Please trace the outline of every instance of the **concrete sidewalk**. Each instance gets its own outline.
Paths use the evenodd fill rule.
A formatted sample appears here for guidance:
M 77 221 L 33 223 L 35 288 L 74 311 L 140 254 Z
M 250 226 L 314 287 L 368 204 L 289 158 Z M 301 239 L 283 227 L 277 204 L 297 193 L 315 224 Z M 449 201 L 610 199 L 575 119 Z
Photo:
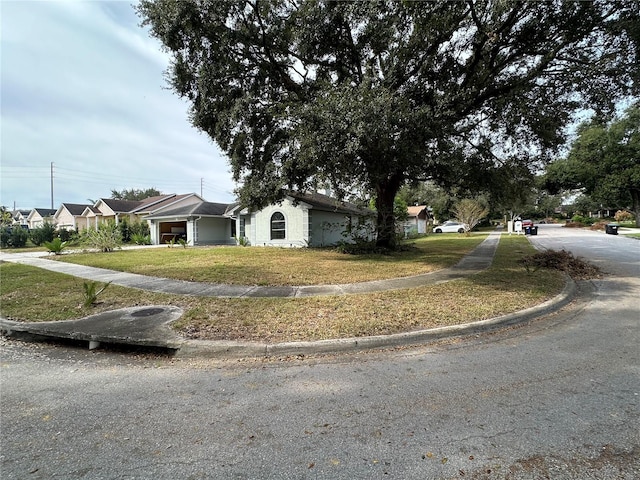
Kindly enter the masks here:
M 397 346 L 422 343 L 449 336 L 468 334 L 517 322 L 553 311 L 569 301 L 574 291 L 574 282 L 569 282 L 563 293 L 556 298 L 539 306 L 511 315 L 465 325 L 446 327 L 402 334 L 308 342 L 298 342 L 271 344 L 240 342 L 187 340 L 177 335 L 168 325 L 182 316 L 182 310 L 176 307 L 159 305 L 129 308 L 105 312 L 76 320 L 52 322 L 16 322 L 0 317 L 0 331 L 9 335 L 22 334 L 87 341 L 90 348 L 96 348 L 102 343 L 125 344 L 167 348 L 182 356 L 242 357 L 249 356 L 306 355 L 317 353 L 334 353 L 343 351 Z M 351 284 L 307 286 L 293 286 L 271 287 L 212 284 L 157 278 L 65 263 L 31 255 L 0 253 L 0 260 L 29 265 L 90 280 L 107 282 L 126 287 L 163 293 L 207 297 L 301 297 L 358 294 L 411 288 L 454 280 L 478 273 L 491 265 L 500 237 L 500 231 L 494 231 L 477 247 L 453 267 L 430 273 L 408 277 Z
M 32 266 L 85 279 L 153 292 L 204 297 L 224 297 L 228 298 L 251 297 L 302 297 L 367 293 L 410 288 L 449 281 L 477 273 L 490 266 L 498 244 L 501 232 L 495 230 L 477 247 L 453 267 L 425 274 L 406 277 L 349 284 L 298 286 L 268 286 L 213 284 L 154 277 L 79 265 L 53 260 L 30 254 L 10 253 L 0 252 L 0 260 Z

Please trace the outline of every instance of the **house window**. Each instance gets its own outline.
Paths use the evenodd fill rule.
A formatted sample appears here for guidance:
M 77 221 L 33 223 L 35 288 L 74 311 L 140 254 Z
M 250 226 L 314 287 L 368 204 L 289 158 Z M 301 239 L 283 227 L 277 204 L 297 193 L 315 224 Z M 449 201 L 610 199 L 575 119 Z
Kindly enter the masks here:
M 284 216 L 281 212 L 275 212 L 271 217 L 271 240 L 281 239 L 285 239 L 286 228 L 286 224 Z
M 246 227 L 245 218 L 240 218 L 239 221 L 239 238 L 246 238 Z

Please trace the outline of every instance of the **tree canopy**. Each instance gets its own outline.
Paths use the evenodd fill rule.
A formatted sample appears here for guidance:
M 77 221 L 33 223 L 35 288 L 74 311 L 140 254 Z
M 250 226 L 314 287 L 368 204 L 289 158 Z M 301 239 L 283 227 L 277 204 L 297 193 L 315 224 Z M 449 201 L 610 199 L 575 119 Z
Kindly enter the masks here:
M 628 108 L 623 116 L 610 122 L 597 118 L 581 125 L 578 130 L 578 135 L 567 157 L 550 164 L 546 174 L 546 186 L 552 193 L 562 189 L 580 189 L 595 202 L 610 208 L 630 208 L 634 214 L 637 224 L 640 225 L 640 103 Z
M 136 189 L 132 188 L 130 189 L 124 189 L 120 191 L 112 189 L 111 194 L 111 198 L 121 200 L 130 200 L 137 201 L 152 197 L 161 195 L 161 192 L 154 188 L 140 189 Z
M 190 119 L 195 126 L 208 134 L 229 155 L 241 202 L 252 208 L 282 199 L 288 189 L 308 190 L 321 181 L 342 195 L 357 187 L 372 192 L 376 202 L 378 245 L 394 246 L 393 202 L 397 191 L 407 180 L 430 179 L 444 186 L 487 183 L 494 169 L 516 161 L 530 167 L 564 141 L 563 131 L 574 111 L 587 105 L 599 111 L 611 111 L 614 100 L 630 92 L 637 84 L 639 2 L 623 0 L 525 2 L 489 0 L 446 2 L 262 0 L 142 0 L 137 8 L 142 21 L 173 57 L 166 78 L 177 94 L 191 102 Z

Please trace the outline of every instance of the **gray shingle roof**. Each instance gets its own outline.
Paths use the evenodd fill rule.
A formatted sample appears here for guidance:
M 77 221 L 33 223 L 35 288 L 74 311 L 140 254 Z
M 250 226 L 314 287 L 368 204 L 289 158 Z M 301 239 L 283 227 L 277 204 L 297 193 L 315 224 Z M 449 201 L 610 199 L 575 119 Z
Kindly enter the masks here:
M 370 210 L 361 208 L 354 204 L 349 202 L 341 201 L 329 196 L 315 192 L 311 193 L 290 192 L 288 195 L 295 199 L 309 204 L 316 209 L 325 211 L 359 215 L 370 215 L 374 212 Z
M 200 202 L 198 203 L 176 208 L 164 210 L 150 215 L 144 218 L 148 219 L 168 217 L 208 216 L 224 216 L 229 204 L 208 202 Z
M 78 215 L 78 216 L 82 214 L 87 207 L 91 207 L 91 205 L 85 204 L 62 203 L 63 206 L 68 210 L 70 214 L 75 216 Z
M 117 213 L 127 213 L 132 211 L 142 205 L 142 202 L 138 201 L 134 201 L 114 199 L 108 198 L 110 199 L 101 199 L 110 209 Z
M 56 209 L 40 208 L 36 208 L 32 209 L 35 210 L 40 216 L 45 217 L 53 216 L 56 213 Z

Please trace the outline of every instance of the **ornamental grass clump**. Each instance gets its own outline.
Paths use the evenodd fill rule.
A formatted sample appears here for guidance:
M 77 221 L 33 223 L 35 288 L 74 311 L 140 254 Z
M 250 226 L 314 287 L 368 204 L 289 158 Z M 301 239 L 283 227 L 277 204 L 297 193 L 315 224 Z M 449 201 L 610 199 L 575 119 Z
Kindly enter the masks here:
M 98 228 L 89 228 L 84 233 L 85 242 L 89 244 L 92 247 L 98 249 L 103 252 L 111 252 L 122 244 L 122 235 L 117 225 L 113 222 L 106 222 L 99 225 Z
M 84 293 L 84 299 L 83 306 L 86 308 L 90 307 L 97 302 L 97 298 L 112 282 L 105 283 L 99 290 L 98 288 L 99 282 L 90 281 L 83 283 Z

